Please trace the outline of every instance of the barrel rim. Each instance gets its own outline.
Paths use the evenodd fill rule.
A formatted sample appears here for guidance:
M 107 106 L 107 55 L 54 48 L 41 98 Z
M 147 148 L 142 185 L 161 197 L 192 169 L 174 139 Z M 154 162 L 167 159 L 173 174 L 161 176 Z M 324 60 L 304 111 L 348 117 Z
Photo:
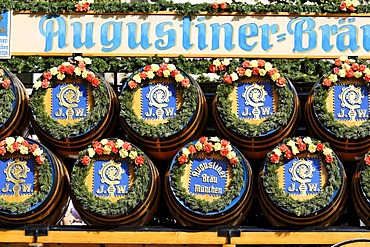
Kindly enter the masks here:
M 264 190 L 268 195 L 272 202 L 279 206 L 282 206 L 286 211 L 299 216 L 311 215 L 319 210 L 323 204 L 328 205 L 342 184 L 341 170 L 341 164 L 339 160 L 328 144 L 308 137 L 296 137 L 294 138 L 287 138 L 273 150 L 268 153 L 263 165 L 260 177 Z M 325 188 L 320 191 L 318 195 L 313 198 L 304 201 L 292 200 L 286 194 L 279 186 L 278 181 L 277 169 L 281 166 L 301 152 L 308 152 L 315 155 L 319 158 L 320 162 L 324 164 L 328 174 L 328 178 Z M 293 149 L 294 146 L 295 151 L 293 155 L 287 158 L 285 156 L 287 152 L 291 153 Z M 318 150 L 318 145 L 320 146 L 319 151 Z M 302 143 L 302 145 L 297 143 Z
M 33 119 L 39 126 L 51 136 L 56 139 L 72 138 L 84 134 L 99 124 L 107 114 L 109 105 L 108 97 L 109 93 L 107 89 L 108 85 L 106 81 L 99 75 L 91 70 L 86 69 L 82 70 L 83 74 L 72 73 L 74 74 L 63 73 L 64 77 L 57 78 L 60 73 L 52 76 L 48 83 L 45 87 L 38 85 L 48 76 L 51 71 L 56 70 L 60 71 L 61 66 L 72 66 L 76 69 L 80 67 L 73 65 L 77 62 L 71 59 L 71 63 L 63 63 L 57 67 L 54 67 L 44 73 L 39 77 L 34 85 L 30 98 L 30 107 Z M 63 125 L 51 118 L 49 114 L 44 111 L 44 98 L 48 88 L 51 88 L 56 85 L 64 82 L 71 78 L 77 78 L 82 80 L 82 82 L 91 85 L 94 102 L 94 105 L 87 116 L 80 121 L 73 124 Z M 98 84 L 90 82 L 92 81 L 91 77 L 100 80 Z M 89 76 L 84 76 L 85 74 Z
M 8 202 L 4 200 L 0 200 L 0 210 L 1 214 L 13 215 L 18 214 L 26 214 L 30 212 L 32 213 L 31 209 L 32 210 L 43 202 L 49 195 L 51 190 L 54 185 L 53 181 L 54 177 L 51 166 L 52 158 L 45 147 L 39 143 L 31 139 L 17 136 L 13 137 L 9 137 L 5 138 L 4 142 L 5 146 L 1 146 L 7 149 L 15 144 L 24 150 L 21 153 L 19 148 L 17 151 L 9 152 L 12 153 L 18 152 L 22 155 L 27 155 L 31 157 L 35 162 L 35 167 L 37 164 L 38 176 L 38 184 L 39 190 L 33 195 L 29 198 L 22 202 Z M 40 161 L 40 157 L 42 157 Z
M 286 125 L 287 121 L 293 112 L 294 98 L 293 91 L 295 91 L 293 84 L 285 77 L 281 77 L 277 70 L 275 68 L 277 74 L 284 80 L 284 85 L 278 84 L 277 79 L 274 80 L 273 75 L 266 74 L 262 76 L 252 74 L 248 75 L 245 73 L 230 83 L 225 81 L 225 80 L 217 86 L 217 90 L 216 94 L 218 99 L 217 102 L 217 108 L 221 117 L 226 124 L 228 126 L 236 132 L 242 135 L 250 137 L 257 137 L 263 134 L 270 134 L 277 130 L 282 126 Z M 241 79 L 246 77 L 250 78 L 254 77 L 258 78 L 262 78 L 272 85 L 273 89 L 279 94 L 279 100 L 278 109 L 274 115 L 267 118 L 259 124 L 253 124 L 246 122 L 231 111 L 231 101 L 229 97 L 233 89 L 240 83 Z M 251 61 L 244 61 L 234 74 L 240 73 L 238 69 L 251 68 L 261 70 L 265 68 L 265 66 L 253 66 L 245 67 L 244 63 Z
M 196 105 L 199 104 L 198 93 L 199 92 L 197 83 L 193 79 L 192 77 L 179 68 L 177 68 L 172 64 L 161 63 L 160 65 L 156 64 L 147 65 L 137 70 L 127 79 L 122 87 L 121 94 L 119 97 L 120 109 L 120 115 L 121 121 L 124 121 L 133 129 L 142 136 L 148 137 L 153 139 L 158 138 L 164 138 L 175 134 L 181 131 L 185 125 L 189 123 L 197 109 Z M 149 84 L 149 78 L 142 79 L 140 83 L 137 83 L 136 87 L 132 88 L 131 89 L 130 84 L 133 80 L 136 84 L 134 78 L 145 71 L 148 65 L 150 67 L 162 66 L 167 68 L 170 67 L 172 72 L 177 71 L 183 78 L 188 80 L 190 83 L 184 86 L 181 81 L 177 81 L 173 75 L 166 77 L 170 78 L 172 83 L 175 83 L 177 89 L 181 90 L 184 101 L 174 118 L 169 118 L 167 123 L 155 125 L 146 122 L 138 117 L 133 110 L 133 93 L 144 85 Z M 162 76 L 156 73 L 152 79 L 158 78 Z
M 217 137 L 201 137 L 199 140 L 193 141 L 184 146 L 183 149 L 178 152 L 173 159 L 169 168 L 170 172 L 168 179 L 169 185 L 177 200 L 188 208 L 196 212 L 211 214 L 217 214 L 222 212 L 233 206 L 236 198 L 242 197 L 246 190 L 251 189 L 245 187 L 251 182 L 247 179 L 251 174 L 251 170 L 246 168 L 249 167 L 249 163 L 240 152 L 227 141 L 225 140 L 221 140 Z M 229 188 L 221 197 L 210 202 L 203 199 L 196 198 L 195 196 L 190 193 L 182 186 L 181 179 L 185 172 L 185 166 L 191 162 L 191 159 L 196 152 L 204 152 L 206 153 L 217 152 L 213 149 L 212 151 L 206 151 L 205 149 L 206 144 L 217 145 L 222 142 L 226 143 L 224 147 L 228 146 L 229 152 L 234 154 L 233 158 L 229 158 L 229 164 L 232 168 L 232 176 Z M 187 153 L 191 147 L 196 148 L 195 152 L 192 151 L 187 155 Z M 186 156 L 186 162 L 182 162 Z
M 124 215 L 135 209 L 145 198 L 148 193 L 151 182 L 150 160 L 141 150 L 134 145 L 117 138 L 110 138 L 108 139 L 103 139 L 100 141 L 95 141 L 84 150 L 80 152 L 72 171 L 71 180 L 71 192 L 76 201 L 80 204 L 83 209 L 92 213 L 99 215 Z M 124 197 L 115 202 L 95 196 L 92 192 L 88 191 L 85 181 L 89 171 L 93 166 L 96 157 L 102 155 L 113 155 L 127 161 L 130 166 L 134 166 L 134 181 Z M 116 149 L 111 149 L 111 145 L 115 145 Z

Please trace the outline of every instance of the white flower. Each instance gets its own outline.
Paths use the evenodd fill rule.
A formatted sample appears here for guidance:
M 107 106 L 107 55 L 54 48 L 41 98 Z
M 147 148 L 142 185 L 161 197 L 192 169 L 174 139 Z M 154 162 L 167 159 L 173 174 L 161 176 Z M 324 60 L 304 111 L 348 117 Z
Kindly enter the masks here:
M 168 77 L 170 76 L 171 72 L 167 69 L 163 71 L 163 76 L 167 78 Z
M 170 72 L 174 70 L 176 70 L 176 66 L 173 64 L 169 64 L 168 63 L 167 68 Z
M 217 59 L 213 61 L 213 65 L 217 66 L 218 68 L 221 64 L 220 60 Z
M 217 151 L 221 150 L 221 146 L 222 148 L 221 143 L 217 142 L 216 142 L 213 147 L 215 151 Z
M 251 60 L 250 63 L 251 67 L 258 67 L 258 61 L 256 60 Z
M 245 72 L 245 76 L 250 77 L 252 76 L 252 70 L 248 69 L 246 69 Z
M 65 77 L 65 75 L 61 73 L 58 73 L 57 76 L 58 81 L 59 80 L 63 80 Z
M 293 140 L 289 140 L 286 145 L 291 147 L 295 146 L 295 141 Z
M 180 73 L 176 75 L 175 78 L 176 82 L 181 82 L 184 78 L 184 76 Z
M 8 145 L 12 145 L 15 141 L 15 138 L 13 137 L 8 137 L 5 139 L 5 143 Z
M 342 61 L 348 60 L 348 57 L 346 56 L 341 56 L 340 55 L 339 60 Z M 347 1 L 349 1 L 350 3 L 351 0 L 346 0 L 346 5 L 349 6 L 351 5 L 351 3 L 347 4 Z
M 230 59 L 225 58 L 222 62 L 223 65 L 228 66 L 230 63 Z
M 120 157 L 124 158 L 128 157 L 128 151 L 124 149 L 121 149 L 119 152 Z
M 93 61 L 89 58 L 85 58 L 82 60 L 86 63 L 84 64 L 91 64 L 92 62 Z
M 333 74 L 332 74 L 327 78 L 332 82 L 336 82 L 338 79 L 337 75 Z
M 259 72 L 260 76 L 265 76 L 267 72 L 265 69 L 259 69 Z
M 220 142 L 220 141 L 219 137 L 215 136 L 212 137 L 211 138 L 210 136 L 209 141 L 214 142 Z
M 119 148 L 123 146 L 124 142 L 123 140 L 119 139 L 117 139 L 115 145 L 118 149 Z
M 274 73 L 271 77 L 272 80 L 275 81 L 280 78 L 280 74 L 277 72 L 278 73 Z
M 21 145 L 19 148 L 20 153 L 26 155 L 24 154 L 28 154 L 29 153 L 28 148 L 28 147 Z
M 14 153 L 14 151 L 13 146 L 7 146 L 6 148 L 8 152 L 13 153 Z
M 148 71 L 147 74 L 148 79 L 153 79 L 155 77 L 155 73 L 152 71 Z
M 20 136 L 18 136 L 16 140 L 16 142 L 21 143 L 24 141 L 24 138 Z
M 2 69 L 0 69 L 0 76 L 4 76 L 4 70 Z
M 297 146 L 290 147 L 292 148 L 292 153 L 295 155 L 299 153 L 299 150 Z
M 360 4 L 358 0 L 352 0 L 352 4 L 355 8 L 356 7 Z
M 55 74 L 56 76 L 59 72 L 57 67 L 52 67 L 50 70 L 51 75 L 55 76 Z
M 75 67 L 74 72 L 77 76 L 80 76 L 82 72 L 82 71 L 80 67 Z
M 133 76 L 133 80 L 138 83 L 142 82 L 141 81 L 141 78 L 139 74 L 137 74 Z
M 236 153 L 233 151 L 232 151 L 228 153 L 226 157 L 230 160 L 232 158 L 236 156 Z
M 270 62 L 266 62 L 265 65 L 265 70 L 268 71 L 272 69 L 273 67 L 271 63 Z
M 105 138 L 100 141 L 100 142 L 102 145 L 106 145 L 108 143 L 108 139 Z
M 338 73 L 339 77 L 340 77 L 344 78 L 346 75 L 346 70 L 344 69 L 340 69 Z
M 308 151 L 311 153 L 315 153 L 316 151 L 316 145 L 312 143 L 310 143 L 308 147 Z
M 363 73 L 366 75 L 370 75 L 370 69 L 368 68 L 366 68 Z
M 39 148 L 37 148 L 33 153 L 34 156 L 41 156 L 43 154 L 43 150 L 42 150 Z
M 230 75 L 232 79 L 232 81 L 234 81 L 238 80 L 239 77 L 238 77 L 237 73 L 234 72 Z
M 360 78 L 362 76 L 362 72 L 358 71 L 355 71 L 354 74 L 355 79 L 356 78 Z
M 88 73 L 88 71 L 87 70 L 83 70 L 81 74 L 81 77 L 85 79 L 87 77 Z
M 342 69 L 343 68 L 346 70 L 350 70 L 351 68 L 351 66 L 349 64 L 345 63 L 342 65 Z
M 281 156 L 282 153 L 280 149 L 277 148 L 272 151 L 279 156 Z
M 160 67 L 159 66 L 158 64 L 152 64 L 151 67 L 151 71 L 154 71 L 152 72 L 158 71 Z
M 93 148 L 89 148 L 87 149 L 88 155 L 90 158 L 91 158 L 95 156 L 95 150 Z
M 312 139 L 309 137 L 304 137 L 303 140 L 306 144 L 311 144 L 312 143 Z
M 188 148 L 182 148 L 182 150 L 181 150 L 184 155 L 187 156 L 190 154 L 190 150 L 189 152 Z
M 197 141 L 195 145 L 195 146 L 198 151 L 202 150 L 203 146 L 201 142 L 199 141 Z
M 332 149 L 325 147 L 323 151 L 323 153 L 325 156 L 331 154 L 332 154 Z
M 74 60 L 79 61 L 83 61 L 83 57 L 80 56 L 76 56 L 74 59 Z
M 94 3 L 94 0 L 88 0 L 85 2 L 88 2 L 90 4 Z
M 135 151 L 131 151 L 129 155 L 130 160 L 131 159 L 135 159 L 137 156 L 137 152 Z
M 38 81 L 35 82 L 33 86 L 33 88 L 38 89 L 41 87 L 42 83 L 39 79 Z
M 109 155 L 111 152 L 111 147 L 107 145 L 105 145 L 103 149 L 103 153 Z
M 72 65 L 68 62 L 65 62 L 61 64 L 65 66 L 69 66 Z

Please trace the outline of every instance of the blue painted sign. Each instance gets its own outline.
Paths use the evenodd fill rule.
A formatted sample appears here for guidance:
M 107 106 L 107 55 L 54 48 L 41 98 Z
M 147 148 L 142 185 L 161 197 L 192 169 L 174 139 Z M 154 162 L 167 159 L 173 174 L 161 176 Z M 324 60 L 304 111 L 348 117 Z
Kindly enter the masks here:
M 0 13 L 0 59 L 3 58 L 10 58 L 11 55 L 10 52 L 10 11 L 4 11 Z

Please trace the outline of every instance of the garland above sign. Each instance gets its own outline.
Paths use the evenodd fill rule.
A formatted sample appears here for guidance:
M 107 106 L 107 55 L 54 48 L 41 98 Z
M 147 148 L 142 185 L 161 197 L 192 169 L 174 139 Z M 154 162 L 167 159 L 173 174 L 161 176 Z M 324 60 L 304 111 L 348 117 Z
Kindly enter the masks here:
M 338 15 L 329 18 L 325 15 L 314 14 L 297 16 L 284 13 L 263 15 L 239 15 L 232 13 L 225 15 L 210 15 L 203 13 L 196 16 L 180 16 L 175 12 L 159 12 L 155 14 L 105 14 L 103 18 L 100 14 L 88 12 L 84 14 L 78 13 L 55 15 L 34 14 L 22 12 L 12 12 L 11 17 L 10 42 L 12 49 L 12 55 L 28 55 L 39 54 L 43 56 L 50 56 L 55 55 L 62 56 L 80 53 L 84 55 L 103 56 L 129 56 L 142 57 L 158 55 L 165 57 L 176 57 L 181 54 L 187 57 L 245 57 L 306 58 L 329 58 L 338 57 L 343 55 L 369 58 L 370 44 L 370 32 L 369 15 L 365 14 L 350 16 L 348 14 Z M 25 34 L 25 30 L 29 30 L 27 34 L 33 37 L 31 41 L 23 38 Z

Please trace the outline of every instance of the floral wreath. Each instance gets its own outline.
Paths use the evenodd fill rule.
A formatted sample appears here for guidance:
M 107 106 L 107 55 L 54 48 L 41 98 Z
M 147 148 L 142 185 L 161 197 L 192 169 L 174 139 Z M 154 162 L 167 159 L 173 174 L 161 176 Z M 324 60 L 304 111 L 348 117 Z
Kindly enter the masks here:
M 362 161 L 363 162 L 361 168 L 360 179 L 361 187 L 365 194 L 367 198 L 370 198 L 370 152 L 367 152 L 364 156 L 364 157 Z
M 232 200 L 238 196 L 245 183 L 244 178 L 244 174 L 242 165 L 240 161 L 241 159 L 233 149 L 229 141 L 221 140 L 217 137 L 201 137 L 197 141 L 187 144 L 174 158 L 171 174 L 171 186 L 176 196 L 182 200 L 190 209 L 200 211 L 205 213 L 210 212 L 215 212 L 220 211 L 227 207 L 232 201 Z M 197 199 L 194 195 L 189 193 L 182 185 L 181 179 L 185 173 L 185 167 L 191 164 L 191 159 L 199 152 L 211 153 L 212 152 L 219 152 L 221 156 L 226 157 L 232 166 L 232 176 L 230 185 L 228 190 L 225 190 L 224 194 L 221 197 L 210 202 L 203 199 Z
M 87 58 L 78 57 L 73 58 L 75 59 L 70 62 L 63 63 L 57 67 L 53 67 L 48 71 L 44 72 L 38 79 L 33 86 L 33 90 L 31 96 L 30 106 L 34 116 L 34 119 L 41 128 L 48 131 L 48 132 L 53 138 L 60 139 L 78 135 L 85 132 L 98 124 L 106 115 L 109 102 L 108 95 L 103 83 L 100 80 L 94 73 L 86 69 L 87 65 L 91 64 L 91 59 Z M 88 115 L 80 121 L 74 124 L 62 125 L 50 117 L 44 109 L 45 104 L 44 99 L 47 89 L 55 85 L 57 80 L 62 81 L 68 76 L 72 76 L 76 78 L 82 78 L 92 85 L 92 93 L 94 100 L 94 106 Z
M 277 128 L 280 126 L 286 125 L 293 111 L 293 94 L 286 85 L 286 79 L 279 73 L 277 69 L 273 67 L 271 63 L 264 60 L 252 60 L 250 61 L 245 61 L 235 70 L 237 71 L 230 74 L 226 73 L 222 78 L 222 83 L 219 84 L 217 88 L 217 109 L 228 127 L 243 135 L 253 137 L 259 136 Z M 241 119 L 234 113 L 233 113 L 231 108 L 232 102 L 229 97 L 235 87 L 243 77 L 251 77 L 254 76 L 270 77 L 275 84 L 271 83 L 279 96 L 279 106 L 276 114 L 267 118 L 261 123 L 257 125 L 248 123 Z
M 328 96 L 328 92 L 331 87 L 335 85 L 339 82 L 341 78 L 352 78 L 363 79 L 368 87 L 370 86 L 370 68 L 367 67 L 367 65 L 357 63 L 354 59 L 350 59 L 346 56 L 342 56 L 334 61 L 335 66 L 332 71 L 329 75 L 325 77 L 315 90 L 314 94 L 313 107 L 320 121 L 325 127 L 333 132 L 337 136 L 341 138 L 348 139 L 353 139 L 364 138 L 369 136 L 370 128 L 370 124 L 369 120 L 358 126 L 348 126 L 334 119 L 333 114 L 328 112 L 327 108 L 325 103 Z
M 18 136 L 19 137 L 8 137 L 4 140 L 0 141 L 0 155 L 4 156 L 4 155 L 8 154 L 19 153 L 23 155 L 31 154 L 34 158 L 38 173 L 38 183 L 39 191 L 35 193 L 29 198 L 22 202 L 8 202 L 4 199 L 0 199 L 0 210 L 15 213 L 21 214 L 25 213 L 30 210 L 32 206 L 36 205 L 36 204 L 45 200 L 51 189 L 52 179 L 52 173 L 50 163 L 48 159 L 44 153 L 42 148 L 36 143 L 31 143 L 22 137 Z
M 355 12 L 357 6 L 360 4 L 358 0 L 345 0 L 340 3 L 339 8 L 342 12 L 343 11 Z
M 100 141 L 95 141 L 86 149 L 80 152 L 77 160 L 74 166 L 71 178 L 71 187 L 74 196 L 84 209 L 100 215 L 109 215 L 124 214 L 135 208 L 138 204 L 144 200 L 144 196 L 148 193 L 148 184 L 150 180 L 150 172 L 149 165 L 144 153 L 129 142 L 123 141 L 120 139 L 103 139 Z M 97 157 L 105 157 L 108 155 L 114 155 L 115 157 L 123 159 L 129 162 L 129 164 L 134 166 L 134 181 L 127 193 L 125 197 L 120 199 L 116 202 L 109 201 L 96 196 L 88 190 L 85 180 Z
M 196 108 L 197 101 L 197 90 L 191 82 L 189 78 L 183 75 L 181 71 L 177 69 L 175 65 L 171 64 L 161 63 L 160 65 L 156 64 L 147 65 L 132 75 L 128 80 L 124 89 L 119 97 L 120 103 L 120 116 L 142 136 L 147 136 L 152 138 L 167 137 L 183 129 L 183 126 L 188 123 Z M 139 87 L 145 83 L 149 83 L 149 80 L 153 79 L 157 77 L 173 78 L 177 84 L 177 88 L 182 91 L 184 100 L 182 106 L 173 118 L 169 118 L 167 123 L 161 123 L 157 125 L 149 124 L 142 119 L 138 118 L 133 109 L 133 101 L 134 93 Z
M 261 178 L 263 186 L 271 199 L 276 205 L 284 208 L 288 211 L 298 216 L 306 216 L 315 213 L 318 209 L 326 206 L 330 202 L 330 198 L 341 185 L 341 179 L 337 156 L 333 152 L 327 143 L 323 143 L 319 141 L 311 139 L 310 137 L 300 138 L 302 137 L 286 138 L 282 144 L 278 145 L 277 147 L 267 154 L 267 158 L 265 162 L 264 173 Z M 328 172 L 328 177 L 326 185 L 319 193 L 316 197 L 307 200 L 301 201 L 294 200 L 285 193 L 283 189 L 279 188 L 279 182 L 277 170 L 295 155 L 303 152 L 308 152 L 311 154 L 316 154 L 321 162 L 325 164 L 326 171 Z
M 13 110 L 13 106 L 12 102 L 14 101 L 15 97 L 14 93 L 13 93 L 11 85 L 11 81 L 3 69 L 0 68 L 0 100 L 0 125 L 5 123 L 10 117 Z

